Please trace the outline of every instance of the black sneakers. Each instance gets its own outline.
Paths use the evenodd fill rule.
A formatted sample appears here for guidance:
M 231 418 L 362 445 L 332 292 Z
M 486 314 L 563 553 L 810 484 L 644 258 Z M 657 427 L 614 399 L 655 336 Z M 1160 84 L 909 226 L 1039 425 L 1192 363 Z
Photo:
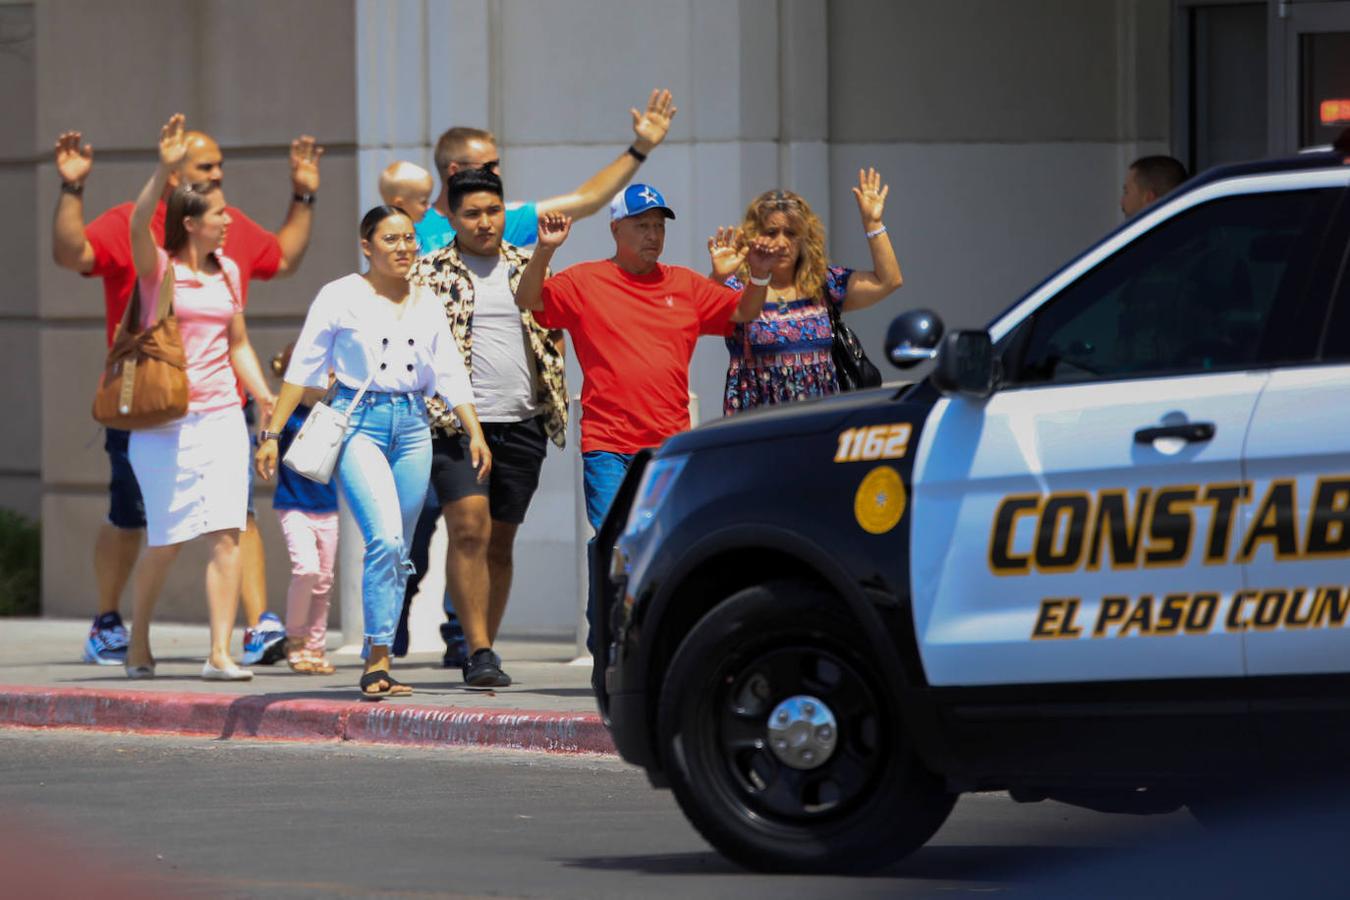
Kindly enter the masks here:
M 491 648 L 483 648 L 473 652 L 461 667 L 465 684 L 471 687 L 491 688 L 508 686 L 512 683 L 510 677 L 501 668 L 501 659 Z

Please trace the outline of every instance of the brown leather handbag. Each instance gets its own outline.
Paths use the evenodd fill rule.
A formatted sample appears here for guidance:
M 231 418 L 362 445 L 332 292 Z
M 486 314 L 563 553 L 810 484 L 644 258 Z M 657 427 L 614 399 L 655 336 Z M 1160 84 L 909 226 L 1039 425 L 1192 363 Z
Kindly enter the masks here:
M 174 277 L 173 263 L 170 259 L 159 292 L 154 325 L 142 329 L 140 286 L 137 278 L 129 304 L 106 357 L 105 369 L 93 402 L 92 415 L 99 423 L 109 428 L 127 430 L 152 428 L 182 417 L 187 413 L 189 396 L 185 354 L 176 318 L 173 313 Z

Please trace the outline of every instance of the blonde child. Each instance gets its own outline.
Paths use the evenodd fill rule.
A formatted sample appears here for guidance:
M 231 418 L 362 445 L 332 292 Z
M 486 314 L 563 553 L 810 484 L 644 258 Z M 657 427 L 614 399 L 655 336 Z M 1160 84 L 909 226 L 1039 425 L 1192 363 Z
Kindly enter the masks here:
M 385 168 L 379 176 L 378 187 L 383 202 L 387 205 L 400 208 L 407 213 L 415 225 L 421 221 L 430 205 L 434 184 L 431 174 L 423 168 L 407 161 L 396 161 Z

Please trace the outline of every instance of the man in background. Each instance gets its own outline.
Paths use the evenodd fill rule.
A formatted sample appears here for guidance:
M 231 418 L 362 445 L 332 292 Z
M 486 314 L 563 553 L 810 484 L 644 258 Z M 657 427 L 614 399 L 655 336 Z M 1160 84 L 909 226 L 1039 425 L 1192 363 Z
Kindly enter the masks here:
M 1142 157 L 1136 160 L 1129 166 L 1125 175 L 1121 199 L 1121 210 L 1126 217 L 1131 217 L 1160 199 L 1182 184 L 1189 177 L 1181 162 L 1169 156 L 1155 155 Z

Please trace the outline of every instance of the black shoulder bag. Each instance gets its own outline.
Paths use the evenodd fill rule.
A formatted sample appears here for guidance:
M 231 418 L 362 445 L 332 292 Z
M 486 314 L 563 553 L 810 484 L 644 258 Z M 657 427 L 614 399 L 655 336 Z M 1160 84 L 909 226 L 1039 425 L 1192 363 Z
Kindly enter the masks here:
M 838 384 L 841 392 L 882 386 L 882 378 L 878 369 L 866 356 L 860 339 L 842 320 L 838 306 L 827 293 L 823 299 L 830 317 L 833 333 L 832 357 L 836 367 Z

